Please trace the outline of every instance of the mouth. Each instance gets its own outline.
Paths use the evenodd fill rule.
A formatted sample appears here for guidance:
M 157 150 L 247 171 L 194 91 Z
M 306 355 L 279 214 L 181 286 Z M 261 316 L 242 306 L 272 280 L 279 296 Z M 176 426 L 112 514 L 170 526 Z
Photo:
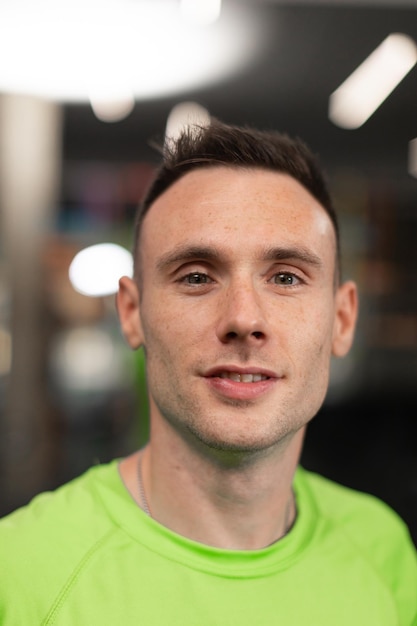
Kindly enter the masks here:
M 241 373 L 233 371 L 222 371 L 210 377 L 218 377 L 222 379 L 228 379 L 236 382 L 245 383 L 254 383 L 267 380 L 271 377 L 258 373 Z
M 225 365 L 210 369 L 203 374 L 207 378 L 213 378 L 233 381 L 233 382 L 249 384 L 257 383 L 280 378 L 275 372 L 254 366 L 251 366 L 243 368 L 238 366 L 230 365 Z
M 228 366 L 220 366 L 206 372 L 204 377 L 212 390 L 219 396 L 230 401 L 255 401 L 273 389 L 281 377 L 273 372 L 255 366 L 243 368 L 230 365 Z

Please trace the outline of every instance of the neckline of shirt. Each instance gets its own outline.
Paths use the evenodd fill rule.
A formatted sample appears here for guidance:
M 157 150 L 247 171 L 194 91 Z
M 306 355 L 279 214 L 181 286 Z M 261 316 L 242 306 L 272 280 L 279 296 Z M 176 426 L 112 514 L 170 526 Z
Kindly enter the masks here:
M 256 577 L 268 575 L 287 568 L 300 558 L 310 543 L 316 531 L 318 518 L 317 509 L 312 495 L 305 480 L 304 470 L 300 467 L 296 471 L 294 483 L 298 512 L 296 521 L 289 533 L 280 540 L 265 548 L 258 550 L 231 550 L 217 548 L 196 542 L 174 532 L 152 519 L 140 509 L 127 490 L 118 471 L 118 460 L 95 468 L 96 475 L 94 480 L 103 506 L 116 525 L 144 548 L 164 559 L 168 559 L 187 567 L 226 577 Z M 101 480 L 97 481 L 97 472 L 101 472 Z

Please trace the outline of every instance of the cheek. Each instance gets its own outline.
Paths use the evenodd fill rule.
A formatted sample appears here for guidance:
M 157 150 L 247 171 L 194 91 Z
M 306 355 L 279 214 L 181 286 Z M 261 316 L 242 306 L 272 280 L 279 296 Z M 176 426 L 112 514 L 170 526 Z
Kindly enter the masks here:
M 299 314 L 294 316 L 291 326 L 292 327 L 293 345 L 300 364 L 304 364 L 306 368 L 311 368 L 314 364 L 318 365 L 321 363 L 327 367 L 330 362 L 333 330 L 333 317 L 330 308 L 319 307 L 315 310 L 312 306 L 311 308 L 299 312 Z
M 189 315 L 180 310 L 168 307 L 165 301 L 163 307 L 155 305 L 143 307 L 142 324 L 144 335 L 144 344 L 147 357 L 148 367 L 161 367 L 172 370 L 182 365 L 190 354 L 200 350 L 201 342 L 206 334 L 203 329 L 203 325 L 197 316 Z
M 144 298 L 141 308 L 144 332 L 148 337 L 168 344 L 176 349 L 179 344 L 193 346 L 207 335 L 214 322 L 213 314 L 216 310 L 215 303 L 204 301 L 204 304 L 199 298 L 186 298 L 167 296 L 165 291 L 157 290 L 149 299 Z

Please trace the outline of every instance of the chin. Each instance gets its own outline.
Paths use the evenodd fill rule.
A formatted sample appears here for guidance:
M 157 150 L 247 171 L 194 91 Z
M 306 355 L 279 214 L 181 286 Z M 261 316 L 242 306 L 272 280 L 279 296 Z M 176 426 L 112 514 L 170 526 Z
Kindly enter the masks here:
M 233 437 L 230 432 L 222 436 L 218 433 L 202 432 L 198 430 L 191 430 L 190 433 L 199 448 L 205 450 L 207 455 L 213 454 L 216 456 L 249 457 L 265 453 L 288 438 L 289 432 L 259 435 L 257 437 L 237 434 Z

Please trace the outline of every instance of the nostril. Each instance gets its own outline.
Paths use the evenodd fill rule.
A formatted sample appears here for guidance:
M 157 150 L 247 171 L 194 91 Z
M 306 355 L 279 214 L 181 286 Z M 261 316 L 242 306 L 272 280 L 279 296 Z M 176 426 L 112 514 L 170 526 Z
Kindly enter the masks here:
M 254 331 L 247 334 L 245 333 L 241 333 L 234 331 L 228 331 L 225 336 L 225 340 L 229 341 L 238 339 L 240 337 L 247 337 L 251 336 L 258 340 L 263 338 L 264 337 L 264 333 L 260 331 Z

